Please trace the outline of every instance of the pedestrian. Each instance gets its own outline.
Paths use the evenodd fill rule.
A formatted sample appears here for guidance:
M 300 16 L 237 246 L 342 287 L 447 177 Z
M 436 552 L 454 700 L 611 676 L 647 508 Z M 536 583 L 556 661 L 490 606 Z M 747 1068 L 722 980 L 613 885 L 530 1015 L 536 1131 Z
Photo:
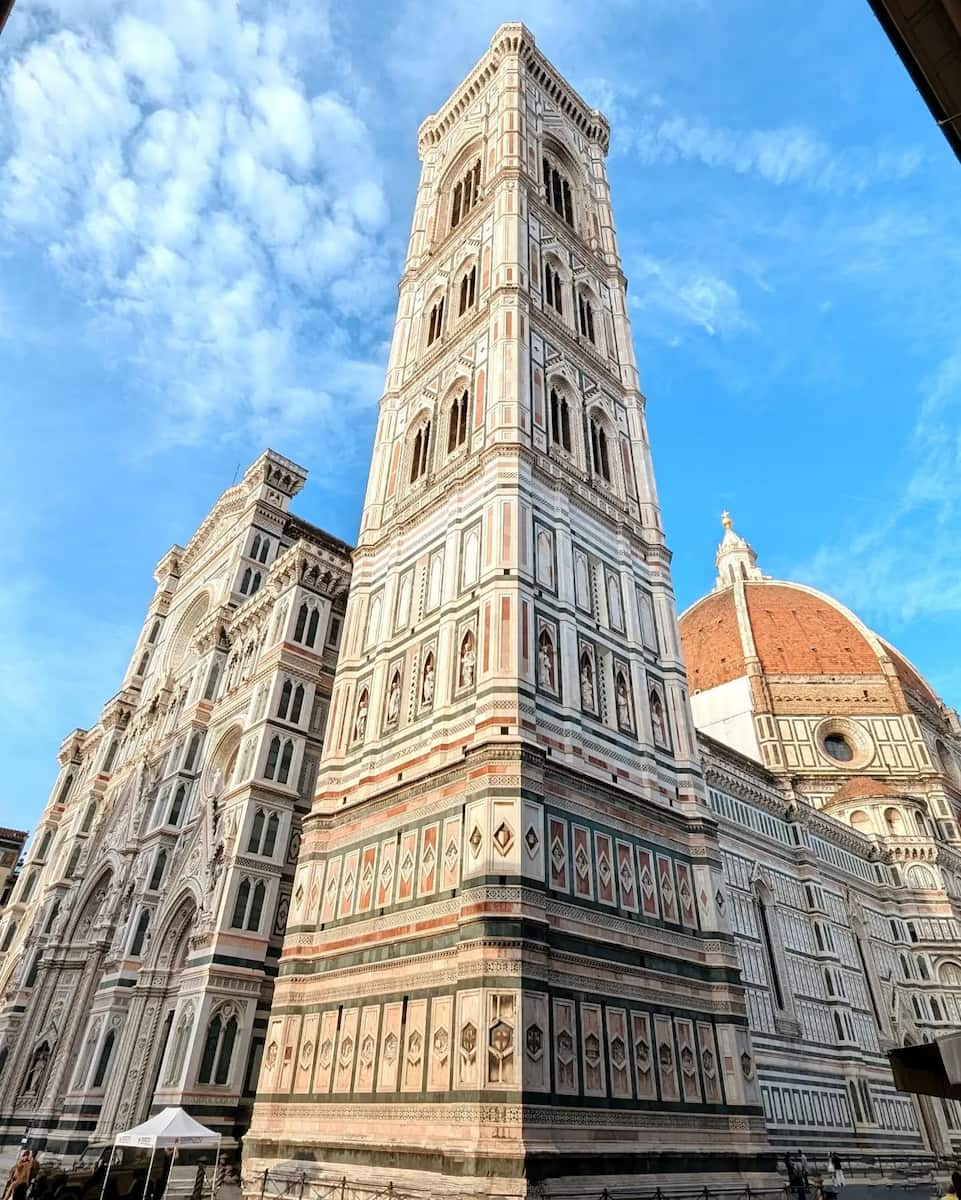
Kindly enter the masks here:
M 34 1161 L 32 1152 L 28 1149 L 22 1153 L 9 1174 L 4 1194 L 4 1200 L 25 1200 L 28 1188 L 34 1173 Z
M 834 1179 L 833 1180 L 835 1188 L 843 1188 L 845 1185 L 845 1178 L 841 1159 L 836 1151 L 832 1151 L 829 1157 L 829 1161 L 832 1167 Z

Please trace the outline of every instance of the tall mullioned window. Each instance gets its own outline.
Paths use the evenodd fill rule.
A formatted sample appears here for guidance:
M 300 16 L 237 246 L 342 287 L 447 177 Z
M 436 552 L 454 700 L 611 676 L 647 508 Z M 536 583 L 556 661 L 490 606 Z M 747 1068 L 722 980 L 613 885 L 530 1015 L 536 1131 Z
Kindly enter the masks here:
M 454 400 L 450 408 L 448 430 L 448 441 L 447 448 L 448 454 L 452 453 L 466 442 L 467 437 L 468 393 L 466 389 L 459 397 Z
M 574 222 L 571 186 L 568 181 L 549 160 L 546 156 L 543 160 L 543 176 L 546 202 L 552 208 L 569 224 L 573 226 Z
M 452 192 L 450 228 L 454 230 L 478 202 L 480 197 L 480 175 L 481 165 L 479 157 L 475 162 L 468 167 L 465 173 L 455 185 Z
M 572 445 L 571 439 L 570 408 L 568 400 L 563 396 L 558 394 L 555 388 L 550 388 L 550 427 L 551 441 L 569 453 Z
M 582 292 L 578 292 L 578 325 L 581 335 L 587 338 L 591 343 L 595 343 L 595 331 L 593 309 L 590 299 Z
M 428 324 L 427 345 L 429 346 L 435 342 L 440 336 L 443 328 L 444 306 L 444 299 L 442 296 L 431 308 Z
M 558 314 L 563 315 L 563 303 L 562 282 L 559 274 L 549 263 L 544 266 L 544 291 L 546 303 L 555 310 Z
M 591 440 L 592 462 L 594 473 L 609 483 L 611 482 L 611 472 L 607 434 L 603 426 L 596 420 L 592 418 L 590 422 L 590 434 Z
M 459 300 L 458 315 L 462 316 L 475 305 L 476 297 L 476 284 L 477 268 L 475 263 L 461 279 Z
M 431 422 L 427 421 L 415 436 L 412 449 L 410 475 L 410 482 L 414 482 L 424 476 L 427 471 L 431 429 Z

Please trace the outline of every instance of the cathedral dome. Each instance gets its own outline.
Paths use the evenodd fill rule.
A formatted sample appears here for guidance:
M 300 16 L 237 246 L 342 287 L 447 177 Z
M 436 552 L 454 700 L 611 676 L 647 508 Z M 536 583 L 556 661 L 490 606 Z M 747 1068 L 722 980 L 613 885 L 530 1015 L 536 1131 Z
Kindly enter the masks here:
M 907 660 L 836 599 L 810 587 L 765 576 L 758 567 L 754 549 L 733 530 L 729 514 L 723 514 L 724 534 L 716 555 L 718 574 L 714 590 L 690 606 L 680 617 L 679 624 L 695 721 L 700 730 L 774 768 L 809 777 L 811 795 L 824 804 L 843 776 L 884 776 L 939 770 L 954 783 L 958 746 L 956 722 L 928 683 Z M 817 776 L 834 775 L 834 785 L 821 791 Z

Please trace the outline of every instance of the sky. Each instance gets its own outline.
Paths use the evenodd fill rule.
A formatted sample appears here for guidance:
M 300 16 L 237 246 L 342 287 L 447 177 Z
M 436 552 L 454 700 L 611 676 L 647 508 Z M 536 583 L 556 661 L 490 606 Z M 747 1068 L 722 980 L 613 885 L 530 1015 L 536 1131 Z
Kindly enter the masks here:
M 806 582 L 836 595 L 913 660 L 950 704 L 961 707 L 961 232 L 961 169 L 864 0 L 610 0 L 604 5 L 541 0 L 325 4 L 324 0 L 153 0 L 18 0 L 0 42 L 0 517 L 6 566 L 0 592 L 0 743 L 6 765 L 0 823 L 26 828 L 39 816 L 55 777 L 57 747 L 71 728 L 89 726 L 118 688 L 153 589 L 152 568 L 171 544 L 185 543 L 219 495 L 268 445 L 310 469 L 295 511 L 344 539 L 355 537 L 418 171 L 415 131 L 472 67 L 501 21 L 524 20 L 549 59 L 611 122 L 610 178 L 679 608 L 711 588 L 721 509 L 729 508 L 769 575 Z

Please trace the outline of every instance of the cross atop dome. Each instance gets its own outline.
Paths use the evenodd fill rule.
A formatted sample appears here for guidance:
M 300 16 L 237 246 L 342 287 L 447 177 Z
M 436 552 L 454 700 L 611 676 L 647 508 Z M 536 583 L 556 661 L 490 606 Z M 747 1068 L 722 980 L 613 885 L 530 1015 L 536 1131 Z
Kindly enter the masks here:
M 764 576 L 756 564 L 757 556 L 752 546 L 734 531 L 732 515 L 726 510 L 721 513 L 721 523 L 725 531 L 715 557 L 718 574 L 715 584 L 715 591 L 732 585 L 737 579 L 748 580 L 762 580 Z

